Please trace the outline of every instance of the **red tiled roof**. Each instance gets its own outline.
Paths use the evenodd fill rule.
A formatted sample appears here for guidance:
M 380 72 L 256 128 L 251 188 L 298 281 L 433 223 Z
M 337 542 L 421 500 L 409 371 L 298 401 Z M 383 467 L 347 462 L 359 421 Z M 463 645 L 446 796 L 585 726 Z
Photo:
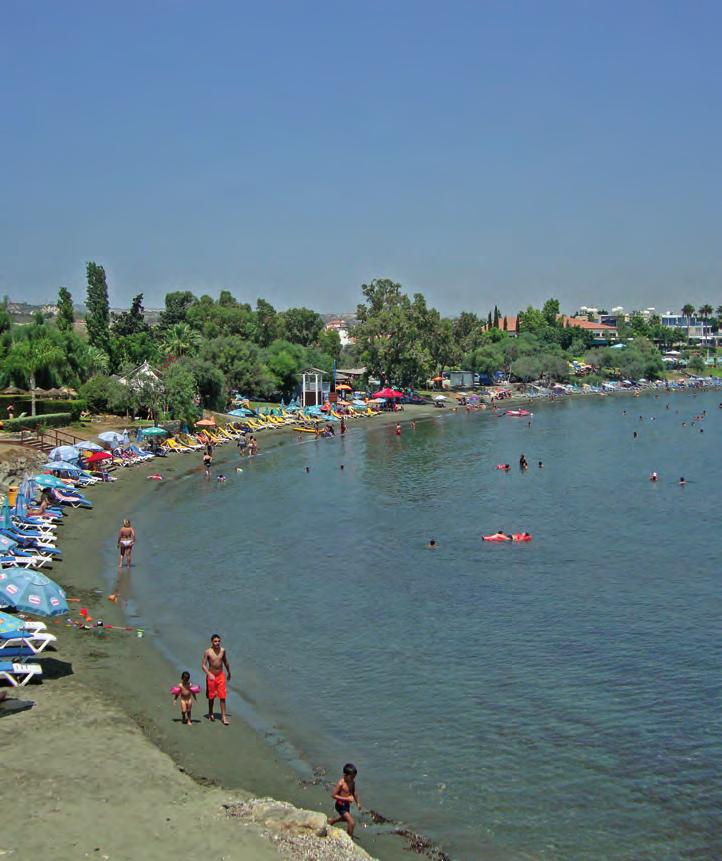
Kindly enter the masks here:
M 563 326 L 569 326 L 589 330 L 599 330 L 616 331 L 617 327 L 607 324 L 590 322 L 586 320 L 561 315 L 560 319 Z

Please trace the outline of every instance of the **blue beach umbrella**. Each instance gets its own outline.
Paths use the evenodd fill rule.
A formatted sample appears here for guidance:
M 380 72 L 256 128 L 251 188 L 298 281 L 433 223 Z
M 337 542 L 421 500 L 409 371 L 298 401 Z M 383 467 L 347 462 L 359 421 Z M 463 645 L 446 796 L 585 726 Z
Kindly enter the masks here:
M 55 472 L 59 472 L 61 471 L 77 473 L 81 471 L 77 465 L 63 461 L 50 461 L 41 468 Z
M 34 482 L 41 488 L 57 488 L 69 491 L 73 489 L 69 487 L 70 486 L 56 476 L 43 474 L 44 475 L 39 475 L 34 478 Z
M 228 414 L 229 415 L 237 417 L 244 417 L 249 416 L 253 414 L 250 410 L 243 408 L 238 408 L 230 411 Z
M 48 456 L 50 461 L 74 461 L 78 459 L 80 455 L 80 453 L 77 447 L 69 445 L 62 445 L 51 450 Z
M 12 529 L 13 527 L 12 516 L 8 500 L 6 496 L 1 510 L 0 511 L 0 526 L 4 529 Z
M 6 634 L 24 629 L 27 621 L 11 614 L 0 612 L 0 633 Z
M 25 496 L 21 489 L 18 493 L 16 500 L 15 507 L 15 511 L 18 517 L 23 518 L 27 517 L 27 501 Z
M 103 447 L 94 442 L 87 440 L 76 443 L 74 447 L 80 451 L 93 451 L 95 452 L 104 450 Z
M 20 611 L 46 616 L 62 615 L 68 612 L 68 607 L 64 590 L 53 581 L 40 572 L 17 568 L 8 568 L 0 571 L 0 597 Z

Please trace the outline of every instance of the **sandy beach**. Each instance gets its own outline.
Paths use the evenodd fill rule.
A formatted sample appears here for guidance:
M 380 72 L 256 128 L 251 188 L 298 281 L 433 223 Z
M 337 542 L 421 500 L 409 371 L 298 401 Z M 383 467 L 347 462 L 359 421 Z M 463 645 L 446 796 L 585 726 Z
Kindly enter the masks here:
M 49 630 L 58 636 L 57 651 L 44 658 L 44 682 L 10 694 L 36 703 L 32 710 L 4 718 L 1 726 L 12 736 L 11 778 L 0 792 L 0 799 L 16 798 L 17 788 L 32 802 L 33 827 L 21 816 L 4 824 L 0 850 L 19 858 L 40 854 L 57 859 L 93 857 L 117 859 L 199 857 L 248 860 L 281 857 L 358 858 L 343 840 L 333 839 L 329 856 L 318 854 L 329 839 L 322 837 L 310 856 L 269 839 L 258 825 L 227 817 L 222 805 L 266 795 L 312 811 L 329 813 L 328 778 L 304 782 L 279 752 L 241 719 L 231 715 L 231 726 L 210 725 L 202 717 L 206 703 L 202 693 L 194 710 L 194 728 L 183 727 L 167 689 L 177 681 L 178 671 L 155 646 L 150 629 L 141 639 L 135 630 L 121 630 L 126 623 L 120 606 L 107 601 L 110 552 L 119 523 L 142 494 L 152 493 L 158 486 L 145 477 L 158 469 L 169 479 L 199 468 L 199 456 L 183 454 L 122 471 L 114 485 L 89 489 L 93 510 L 71 512 L 58 533 L 64 559 L 48 573 L 79 601 L 71 604 L 71 618 L 78 620 L 80 605 L 107 627 L 85 630 L 67 625 L 65 620 L 49 620 Z M 373 857 L 387 861 L 408 857 L 408 840 L 390 833 L 372 833 L 358 826 L 359 844 Z M 439 412 L 433 407 L 407 407 L 403 413 L 392 413 L 352 425 L 352 434 L 393 422 L 424 418 Z M 288 430 L 259 433 L 261 450 L 297 439 Z M 216 450 L 218 465 L 238 459 L 234 445 Z M 158 566 L 164 563 L 161 537 L 153 548 Z M 236 665 L 242 665 L 243 655 L 236 655 Z

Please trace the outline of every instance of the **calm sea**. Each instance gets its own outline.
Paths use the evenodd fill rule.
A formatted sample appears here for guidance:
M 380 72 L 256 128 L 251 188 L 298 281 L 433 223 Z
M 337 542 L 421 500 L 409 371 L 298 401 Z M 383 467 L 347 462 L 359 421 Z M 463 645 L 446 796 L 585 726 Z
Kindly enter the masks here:
M 234 687 L 305 762 L 335 775 L 347 759 L 357 763 L 365 804 L 403 821 L 439 842 L 456 859 L 554 859 L 560 861 L 661 861 L 722 858 L 722 608 L 719 558 L 722 478 L 719 393 L 582 400 L 539 406 L 530 428 L 525 419 L 442 413 L 395 437 L 393 427 L 353 426 L 345 439 L 293 441 L 260 456 L 221 486 L 194 474 L 163 484 L 135 515 L 143 537 L 153 534 L 164 561 L 149 578 L 135 577 L 139 608 L 177 659 L 194 667 L 210 631 L 220 631 L 235 662 Z M 533 533 L 528 545 L 483 545 L 479 536 L 500 529 Z M 532 466 L 523 474 L 516 465 L 523 451 Z M 508 475 L 494 469 L 500 461 L 514 464 Z M 706 409 L 707 419 L 691 426 L 690 419 Z M 434 553 L 425 547 L 432 536 L 440 545 Z M 657 485 L 647 479 L 653 469 L 661 476 Z

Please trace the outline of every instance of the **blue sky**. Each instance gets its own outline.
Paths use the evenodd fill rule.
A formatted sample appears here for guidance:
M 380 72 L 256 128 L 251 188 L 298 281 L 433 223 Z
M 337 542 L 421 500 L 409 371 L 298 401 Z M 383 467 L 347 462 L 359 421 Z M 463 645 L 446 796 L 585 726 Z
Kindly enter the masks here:
M 135 3 L 23 2 L 8 0 L 0 33 L 0 151 L 4 170 L 0 208 L 0 292 L 33 300 L 52 299 L 61 284 L 83 299 L 85 261 L 93 259 L 107 267 L 113 305 L 121 305 L 142 290 L 148 307 L 157 307 L 168 289 L 229 290 L 246 302 L 263 295 L 279 307 L 303 304 L 325 311 L 352 309 L 360 298 L 359 284 L 376 276 L 390 276 L 450 314 L 466 308 L 484 313 L 495 303 L 508 312 L 554 295 L 566 310 L 585 304 L 672 307 L 688 302 L 722 304 L 721 131 L 722 84 L 719 51 L 722 5 L 710 2 L 396 2 Z

